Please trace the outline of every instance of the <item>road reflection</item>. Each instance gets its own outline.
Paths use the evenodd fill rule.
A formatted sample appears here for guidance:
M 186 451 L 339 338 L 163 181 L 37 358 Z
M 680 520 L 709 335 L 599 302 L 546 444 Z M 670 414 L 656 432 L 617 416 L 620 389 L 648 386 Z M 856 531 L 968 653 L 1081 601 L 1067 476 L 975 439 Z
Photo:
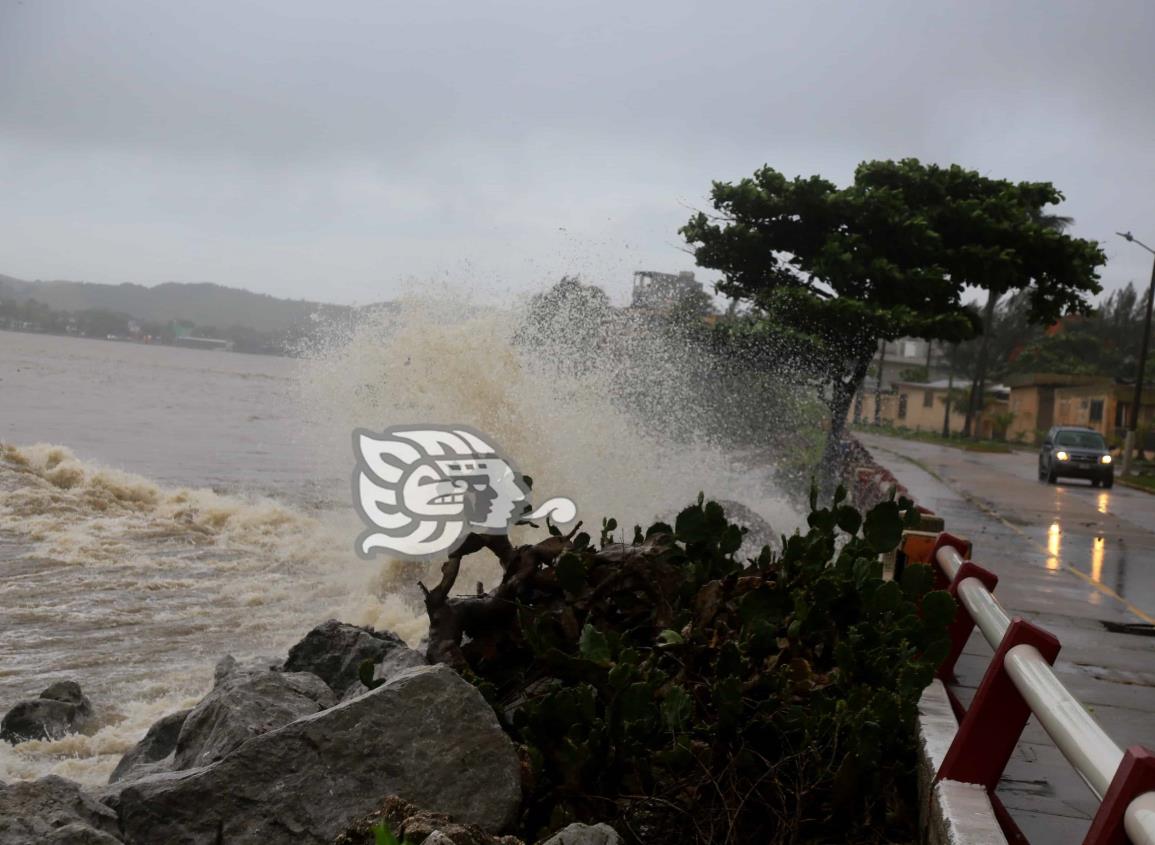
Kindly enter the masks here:
M 1092 568 L 1091 575 L 1092 579 L 1097 582 L 1102 583 L 1102 573 L 1105 554 L 1105 537 L 1095 537 L 1092 544 L 1091 559 Z
M 1068 569 L 1089 583 L 1099 587 L 1099 591 L 1087 597 L 1093 605 L 1102 605 L 1104 595 L 1126 601 L 1135 614 L 1146 621 L 1153 619 L 1147 609 L 1155 605 L 1155 579 L 1144 579 L 1130 584 L 1128 568 L 1137 560 L 1146 567 L 1152 556 L 1152 546 L 1139 542 L 1137 548 L 1132 535 L 1105 530 L 1108 526 L 1102 523 L 1072 521 L 1064 529 L 1064 517 L 1068 520 L 1086 519 L 1073 514 L 1052 514 L 1046 537 L 1046 569 L 1052 572 Z M 1095 507 L 1099 514 L 1108 514 L 1110 494 L 1100 493 L 1095 496 Z M 1133 560 L 1136 549 L 1139 556 Z
M 1053 571 L 1060 569 L 1061 543 L 1061 537 L 1062 533 L 1060 523 L 1056 521 L 1051 524 L 1048 533 L 1047 549 L 1049 557 L 1047 561 L 1047 569 Z
M 885 441 L 878 446 L 900 460 L 907 456 L 933 470 L 911 489 L 938 511 L 949 511 L 948 525 L 957 525 L 959 533 L 976 532 L 983 523 L 963 501 L 994 518 L 1025 542 L 1032 562 L 1050 577 L 1066 571 L 1084 583 L 1069 589 L 1086 591 L 1086 600 L 1098 606 L 1093 613 L 1105 612 L 1122 602 L 1131 614 L 1155 627 L 1155 497 L 1120 484 L 1109 490 L 1078 480 L 1049 486 L 1038 481 L 1033 455 L 1010 456 L 969 453 L 915 442 Z

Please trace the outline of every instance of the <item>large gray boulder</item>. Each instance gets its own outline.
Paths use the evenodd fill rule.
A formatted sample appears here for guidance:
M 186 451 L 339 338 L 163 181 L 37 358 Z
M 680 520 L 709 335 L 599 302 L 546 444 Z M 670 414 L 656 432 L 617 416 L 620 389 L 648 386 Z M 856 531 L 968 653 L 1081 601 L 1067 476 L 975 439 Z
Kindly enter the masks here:
M 250 673 L 236 672 L 224 678 L 193 708 L 181 726 L 174 750 L 171 769 L 182 770 L 208 765 L 222 758 L 249 739 L 334 705 L 336 699 L 331 689 L 317 676 L 306 672 L 287 673 L 263 671 Z
M 135 779 L 162 771 L 172 770 L 173 759 L 181 729 L 192 709 L 187 709 L 167 715 L 153 724 L 142 739 L 124 755 L 109 777 L 109 783 Z
M 83 732 L 90 724 L 93 713 L 92 705 L 75 681 L 61 681 L 53 684 L 42 692 L 38 698 L 18 702 L 0 721 L 0 739 L 14 744 L 28 740 L 59 739 L 69 734 Z
M 258 674 L 273 671 L 283 671 L 284 660 L 269 656 L 260 656 L 239 660 L 231 655 L 227 655 L 218 661 L 214 669 L 214 686 L 218 685 L 225 680 L 239 674 Z
M 54 683 L 40 693 L 39 698 L 59 701 L 76 705 L 91 710 L 91 705 L 88 699 L 83 693 L 79 683 L 69 680 L 65 680 Z
M 340 698 L 359 678 L 359 667 L 367 659 L 378 665 L 393 651 L 407 648 L 403 640 L 393 633 L 344 623 L 331 619 L 316 627 L 291 649 L 284 666 L 285 672 L 310 672 L 320 677 Z
M 771 525 L 760 515 L 744 504 L 733 500 L 719 499 L 718 503 L 723 506 L 727 519 L 747 528 L 747 533 L 744 535 L 742 545 L 752 556 L 756 556 L 763 546 L 769 545 L 774 546 L 779 543 L 779 536 Z
M 250 739 L 219 762 L 201 768 L 153 776 L 122 785 L 106 799 L 118 811 L 124 839 L 131 845 L 163 842 L 184 845 L 292 842 L 296 845 L 330 843 L 350 820 L 369 812 L 387 795 L 398 795 L 417 805 L 490 830 L 500 830 L 515 819 L 521 798 L 519 762 L 513 746 L 478 690 L 445 665 L 408 669 L 373 691 Z
M 214 688 L 192 709 L 171 714 L 154 723 L 141 741 L 123 757 L 109 778 L 109 783 L 137 779 L 162 772 L 200 767 L 222 758 L 248 739 L 335 704 L 336 698 L 331 689 L 318 677 L 309 673 L 281 673 L 278 669 L 280 662 L 267 658 L 257 658 L 241 663 L 228 655 L 217 663 Z
M 0 787 L 0 845 L 42 845 L 47 842 L 74 845 L 110 845 L 121 842 L 116 816 L 113 811 L 82 791 L 78 784 L 57 776 L 48 776 L 36 781 L 16 782 Z
M 622 845 L 623 841 L 619 834 L 609 825 L 601 823 L 592 826 L 580 823 L 573 823 L 546 840 L 540 845 Z
M 54 830 L 46 838 L 36 841 L 42 845 L 123 845 L 123 841 L 110 834 L 79 823 L 73 823 Z
M 386 682 L 401 672 L 409 669 L 429 665 L 424 655 L 410 648 L 402 646 L 389 651 L 374 667 L 373 674 L 373 681 Z M 342 696 L 343 701 L 365 693 L 368 689 L 360 680 L 356 680 L 346 688 Z

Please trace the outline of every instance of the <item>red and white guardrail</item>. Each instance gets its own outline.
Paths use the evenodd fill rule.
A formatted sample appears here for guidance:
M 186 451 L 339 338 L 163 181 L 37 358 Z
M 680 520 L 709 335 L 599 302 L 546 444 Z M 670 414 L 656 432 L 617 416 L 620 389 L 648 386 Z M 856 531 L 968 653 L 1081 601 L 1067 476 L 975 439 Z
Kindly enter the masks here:
M 932 565 L 939 588 L 948 589 L 961 605 L 951 628 L 952 650 L 938 671 L 940 679 L 952 681 L 954 666 L 976 625 L 995 653 L 968 709 L 947 688 L 960 725 L 936 775 L 936 781 L 951 781 L 984 786 L 1009 840 L 1025 841 L 994 794 L 999 780 L 1032 713 L 1056 745 L 1101 802 L 1083 845 L 1155 845 L 1155 753 L 1138 745 L 1123 751 L 1063 685 L 1051 668 L 1061 646 L 1055 635 L 1027 621 L 1010 617 L 993 594 L 998 577 L 969 560 L 970 543 L 946 533 L 935 535 L 908 533 L 903 549 L 906 562 Z

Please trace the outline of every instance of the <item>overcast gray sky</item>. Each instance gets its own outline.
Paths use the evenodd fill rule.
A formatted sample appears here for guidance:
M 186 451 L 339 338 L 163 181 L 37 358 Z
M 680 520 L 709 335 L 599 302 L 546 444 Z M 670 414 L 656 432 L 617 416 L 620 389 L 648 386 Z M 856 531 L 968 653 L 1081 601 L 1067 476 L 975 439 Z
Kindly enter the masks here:
M 910 157 L 969 166 L 996 177 L 1054 181 L 1068 198 L 1061 211 L 1076 218 L 1075 234 L 1105 241 L 1107 287 L 1149 279 L 1151 256 L 1111 234 L 1128 228 L 1155 246 L 1155 4 L 1147 0 L 908 2 L 484 2 L 291 2 L 287 0 L 0 0 L 0 274 L 109 282 L 212 281 L 285 296 L 352 302 L 384 299 L 442 278 L 489 295 L 536 289 L 565 273 L 577 273 L 623 297 L 634 269 L 692 269 L 676 232 L 693 207 L 705 207 L 711 179 L 737 180 L 765 162 L 790 175 L 816 173 L 844 183 L 861 159 Z

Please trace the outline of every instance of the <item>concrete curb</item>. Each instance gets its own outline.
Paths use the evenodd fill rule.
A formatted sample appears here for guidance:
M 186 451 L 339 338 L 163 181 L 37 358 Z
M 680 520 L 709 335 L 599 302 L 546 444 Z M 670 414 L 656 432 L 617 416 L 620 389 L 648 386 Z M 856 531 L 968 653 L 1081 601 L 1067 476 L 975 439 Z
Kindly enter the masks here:
M 877 462 L 867 448 L 857 438 L 847 437 L 847 458 L 844 474 L 844 482 L 848 490 L 851 502 L 861 510 L 866 510 L 889 498 L 892 490 L 896 490 L 897 496 L 908 496 L 908 491 L 897 479 L 889 469 Z
M 1007 840 L 1000 827 L 988 794 L 982 786 L 943 780 L 935 782 L 938 770 L 954 738 L 958 726 L 943 683 L 936 678 L 922 695 L 919 705 L 919 785 L 921 841 L 927 845 L 1007 845 Z
M 936 776 L 957 731 L 958 724 L 944 685 L 936 678 L 923 693 L 919 703 L 919 773 L 920 839 L 923 845 L 1007 845 L 1007 840 L 999 824 L 990 797 L 982 786 L 951 781 L 936 781 Z M 852 499 L 859 508 L 866 509 L 888 498 L 896 485 L 898 495 L 908 495 L 908 491 L 891 472 L 881 465 L 859 441 L 854 440 L 847 475 Z M 944 528 L 939 517 L 927 517 L 927 530 L 940 531 Z

